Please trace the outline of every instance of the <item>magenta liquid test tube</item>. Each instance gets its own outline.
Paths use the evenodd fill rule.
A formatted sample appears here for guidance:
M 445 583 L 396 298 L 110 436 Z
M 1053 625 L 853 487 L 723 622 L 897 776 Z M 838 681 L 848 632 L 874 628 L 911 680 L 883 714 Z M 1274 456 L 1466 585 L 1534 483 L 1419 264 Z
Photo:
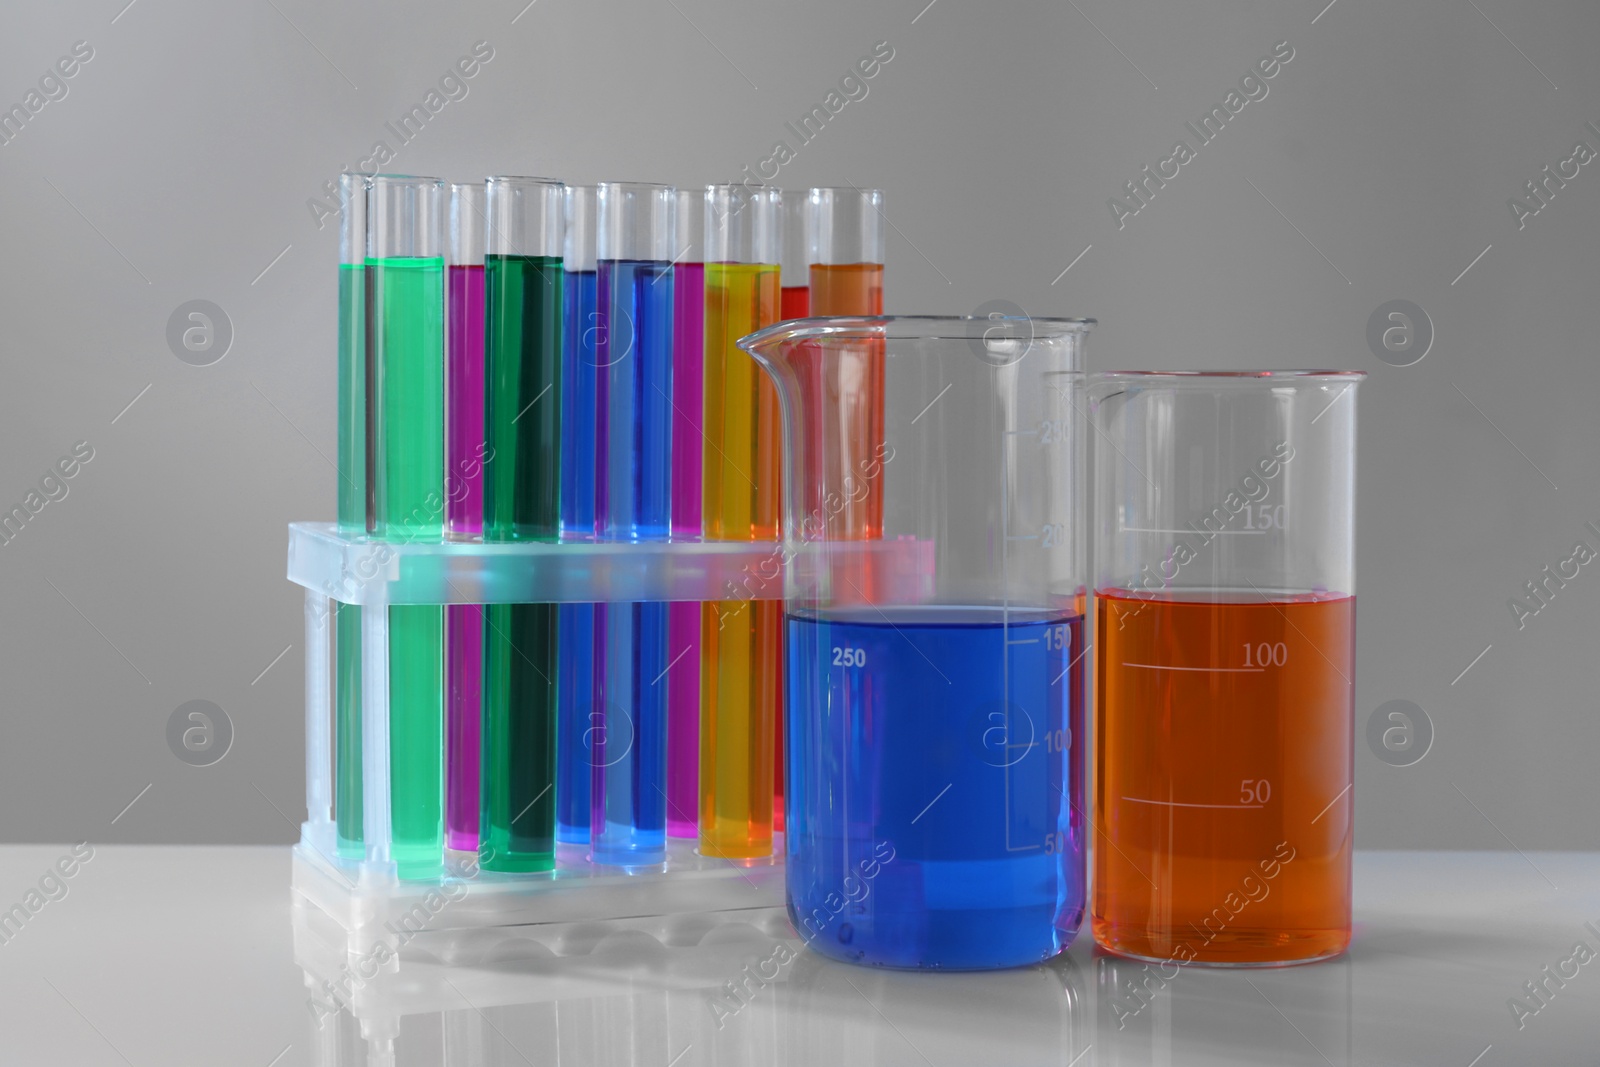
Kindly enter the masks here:
M 485 186 L 481 183 L 451 185 L 449 260 L 447 265 L 446 440 L 446 537 L 454 541 L 481 538 L 483 513 L 482 475 L 486 444 L 484 427 L 485 233 Z M 446 848 L 476 852 L 479 842 L 481 697 L 483 613 L 478 605 L 450 605 L 446 610 L 447 701 L 446 718 Z
M 678 248 L 674 266 L 673 411 L 670 521 L 672 540 L 699 541 L 702 534 L 702 458 L 704 274 L 704 189 L 695 188 L 678 191 Z M 700 713 L 700 645 L 701 605 L 697 602 L 672 602 L 669 607 L 668 636 L 668 707 L 667 836 L 694 839 L 698 836 Z

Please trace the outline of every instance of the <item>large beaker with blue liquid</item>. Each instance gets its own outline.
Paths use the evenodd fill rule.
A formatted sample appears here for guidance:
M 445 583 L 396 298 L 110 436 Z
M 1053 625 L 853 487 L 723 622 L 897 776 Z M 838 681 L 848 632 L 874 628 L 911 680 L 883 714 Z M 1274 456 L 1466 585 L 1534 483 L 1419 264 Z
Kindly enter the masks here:
M 814 950 L 840 960 L 889 967 L 967 970 L 1027 965 L 1056 955 L 1076 934 L 1084 906 L 1083 732 L 1086 582 L 1082 359 L 1091 319 L 883 317 L 794 320 L 740 340 L 776 383 L 782 409 L 785 450 L 787 903 L 793 926 Z

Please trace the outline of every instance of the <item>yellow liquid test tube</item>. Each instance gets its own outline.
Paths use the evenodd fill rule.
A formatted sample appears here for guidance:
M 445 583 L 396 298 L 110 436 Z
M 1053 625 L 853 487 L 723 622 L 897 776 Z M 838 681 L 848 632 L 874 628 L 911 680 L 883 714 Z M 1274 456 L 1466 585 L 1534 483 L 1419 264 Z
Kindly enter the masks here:
M 779 320 L 780 285 L 776 251 L 779 194 L 774 190 L 749 190 L 739 186 L 712 186 L 707 191 L 705 292 L 704 535 L 708 540 L 745 541 L 778 538 L 781 490 L 781 432 L 775 387 L 735 341 Z M 782 692 L 782 605 L 779 601 L 709 601 L 702 605 L 700 801 L 700 853 L 742 861 L 770 856 L 773 847 L 774 723 Z

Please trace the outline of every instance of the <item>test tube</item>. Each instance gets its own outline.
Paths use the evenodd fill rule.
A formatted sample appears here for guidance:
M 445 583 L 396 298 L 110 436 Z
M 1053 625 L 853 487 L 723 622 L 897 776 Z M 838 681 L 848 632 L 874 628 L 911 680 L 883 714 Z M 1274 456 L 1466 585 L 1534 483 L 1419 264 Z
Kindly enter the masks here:
M 810 251 L 807 228 L 812 213 L 809 194 L 803 190 L 786 190 L 781 192 L 782 226 L 780 241 L 780 320 L 804 319 L 812 314 Z M 784 790 L 785 786 L 784 755 L 785 732 L 780 704 L 775 713 L 773 729 L 774 769 L 774 798 L 773 821 L 774 831 L 784 830 Z M 783 664 L 780 659 L 778 687 L 780 693 L 784 691 Z
M 882 190 L 875 189 L 817 187 L 810 190 L 807 201 L 806 232 L 811 293 L 811 313 L 817 316 L 877 316 L 883 314 L 883 282 L 885 239 Z M 882 390 L 872 390 L 881 397 Z
M 495 177 L 487 179 L 488 236 L 486 261 L 485 420 L 489 458 L 484 485 L 484 538 L 485 542 L 556 541 L 559 536 L 559 480 L 563 290 L 563 185 L 543 178 Z M 546 871 L 554 866 L 557 639 L 557 604 L 496 604 L 486 611 L 479 862 L 486 871 Z
M 672 404 L 673 280 L 676 190 L 670 186 L 633 183 L 601 183 L 597 197 L 599 334 L 595 348 L 599 375 L 600 470 L 597 479 L 597 515 L 602 539 L 663 542 L 670 537 Z M 601 688 L 595 702 L 597 718 L 592 736 L 592 859 L 602 864 L 655 865 L 665 860 L 668 607 L 664 602 L 614 602 L 596 606 L 597 632 L 603 634 Z
M 1325 958 L 1342 952 L 1350 940 L 1355 617 L 1354 502 L 1357 371 L 1127 372 L 1100 376 L 1091 392 L 1096 433 L 1095 838 L 1092 921 L 1096 942 L 1107 951 L 1153 960 L 1255 967 Z
M 782 227 L 780 241 L 780 319 L 788 320 L 808 317 L 811 313 L 808 247 L 806 226 L 809 212 L 808 194 L 802 190 L 786 190 L 780 192 L 782 207 Z
M 706 540 L 743 541 L 775 539 L 778 533 L 781 483 L 777 395 L 774 387 L 736 340 L 778 320 L 780 301 L 777 250 L 780 220 L 778 191 L 737 185 L 715 185 L 707 187 L 705 230 L 705 376 L 703 509 Z M 771 855 L 775 716 L 781 699 L 782 605 L 777 601 L 707 601 L 702 607 L 700 853 L 741 860 Z
M 813 314 L 820 316 L 877 316 L 883 314 L 884 224 L 882 190 L 849 188 L 811 188 L 808 201 L 807 234 Z M 808 457 L 821 458 L 821 441 L 836 443 L 826 458 L 837 467 L 818 484 L 846 485 L 843 478 L 864 459 L 880 454 L 884 439 L 884 396 L 885 364 L 882 344 L 859 345 L 854 358 L 831 362 L 829 372 L 847 377 L 863 375 L 868 387 L 843 391 L 854 400 L 847 405 L 812 404 L 815 414 L 805 434 Z M 830 540 L 874 539 L 883 535 L 883 485 L 874 481 L 860 494 L 847 494 L 842 507 L 834 508 L 819 497 L 810 503 L 828 518 Z M 813 382 L 819 396 L 838 394 L 840 382 Z
M 337 521 L 341 535 L 359 536 L 367 530 L 365 290 L 367 176 L 348 172 L 339 175 L 341 219 L 338 313 L 338 472 Z M 357 860 L 364 857 L 361 752 L 361 606 L 335 602 L 335 755 L 334 800 L 336 849 L 342 858 Z
M 371 178 L 368 193 L 369 222 L 365 276 L 369 391 L 369 496 L 374 537 L 391 542 L 436 542 L 443 539 L 445 490 L 444 397 L 445 361 L 445 183 L 435 178 L 381 175 Z M 427 605 L 389 606 L 389 697 L 391 856 L 402 879 L 436 877 L 443 861 L 444 620 L 442 607 Z
M 702 527 L 704 337 L 705 289 L 704 240 L 705 194 L 702 189 L 682 189 L 677 196 L 677 245 L 674 268 L 672 475 L 671 523 L 673 540 L 699 541 Z M 695 838 L 698 833 L 700 714 L 700 633 L 702 605 L 698 602 L 686 601 L 669 604 L 668 732 L 667 831 L 671 838 Z
M 596 538 L 597 390 L 598 368 L 595 351 L 598 329 L 596 241 L 596 186 L 565 187 L 564 282 L 562 359 L 561 458 L 561 527 L 563 540 L 582 542 Z M 556 794 L 558 842 L 589 844 L 592 794 L 590 743 L 597 668 L 594 603 L 563 603 L 558 607 L 559 657 Z
M 821 516 L 831 540 L 877 539 L 883 535 L 883 480 L 861 480 L 858 472 L 884 452 L 885 348 L 880 337 L 866 337 L 831 358 L 796 362 L 797 385 L 808 398 L 802 408 L 805 469 L 820 473 L 801 487 L 812 495 L 807 513 Z M 809 284 L 810 312 L 818 316 L 879 316 L 883 314 L 884 221 L 881 189 L 816 187 L 805 194 L 801 237 Z M 780 719 L 776 733 L 778 809 L 782 812 L 785 730 Z M 827 496 L 829 486 L 841 494 L 830 501 Z M 863 598 L 873 597 L 871 586 L 860 590 Z
M 486 248 L 486 191 L 483 183 L 451 184 L 447 273 L 447 417 L 446 537 L 453 540 L 477 540 L 482 535 L 482 477 L 485 452 L 484 421 L 484 259 Z M 477 851 L 480 808 L 480 756 L 483 607 L 457 604 L 446 607 L 447 705 L 446 846 L 451 849 Z

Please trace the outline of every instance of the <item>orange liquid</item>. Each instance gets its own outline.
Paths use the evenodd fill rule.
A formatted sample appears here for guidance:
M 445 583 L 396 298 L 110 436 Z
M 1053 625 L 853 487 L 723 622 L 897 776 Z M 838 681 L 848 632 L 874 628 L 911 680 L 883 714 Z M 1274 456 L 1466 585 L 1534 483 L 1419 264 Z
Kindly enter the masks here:
M 783 606 L 780 601 L 722 601 L 703 604 L 701 643 L 702 708 L 713 713 L 702 718 L 701 761 L 700 852 L 705 855 L 736 859 L 754 859 L 772 855 L 775 796 L 772 755 L 777 712 L 781 709 Z
M 1215 604 L 1113 590 L 1097 593 L 1093 930 L 1096 943 L 1113 952 L 1154 959 L 1245 965 L 1318 959 L 1341 952 L 1350 942 L 1355 598 L 1338 594 Z
M 853 264 L 813 264 L 810 269 L 811 314 L 818 316 L 878 316 L 883 314 L 883 264 L 857 263 Z
M 876 539 L 882 536 L 883 504 L 881 477 L 876 476 L 884 438 L 885 353 L 880 342 L 865 340 L 850 348 L 836 341 L 825 358 L 819 353 L 809 367 L 800 367 L 806 423 L 803 428 L 803 466 L 806 485 L 805 518 L 809 531 L 824 531 L 828 540 Z M 816 316 L 877 316 L 883 312 L 883 266 L 879 264 L 817 265 L 811 266 L 811 311 Z

